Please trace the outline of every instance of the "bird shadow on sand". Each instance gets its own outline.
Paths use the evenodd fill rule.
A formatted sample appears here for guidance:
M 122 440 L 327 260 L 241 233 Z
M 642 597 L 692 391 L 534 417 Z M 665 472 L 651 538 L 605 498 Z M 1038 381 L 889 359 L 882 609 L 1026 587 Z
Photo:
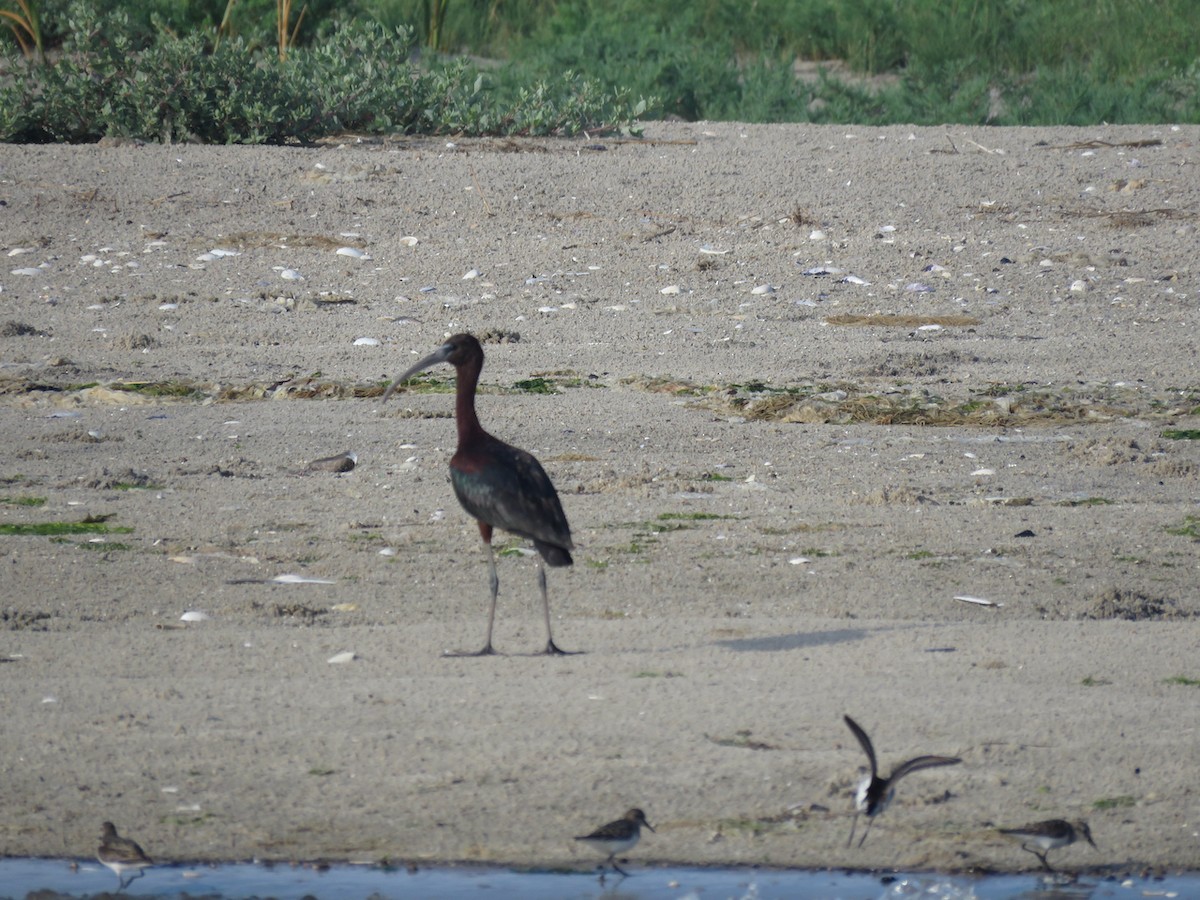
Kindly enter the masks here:
M 772 652 L 796 650 L 843 643 L 865 639 L 872 633 L 868 629 L 840 629 L 835 631 L 806 632 L 750 638 L 726 639 L 715 641 L 717 646 L 736 651 L 759 651 Z

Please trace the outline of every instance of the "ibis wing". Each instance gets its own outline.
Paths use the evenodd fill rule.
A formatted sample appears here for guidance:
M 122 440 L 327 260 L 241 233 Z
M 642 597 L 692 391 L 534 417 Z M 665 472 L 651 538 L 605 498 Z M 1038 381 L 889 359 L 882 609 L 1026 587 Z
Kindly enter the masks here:
M 896 768 L 889 779 L 893 784 L 901 778 L 910 773 L 923 769 L 957 764 L 961 762 L 960 758 L 937 756 L 922 756 L 908 760 Z
M 451 460 L 451 479 L 457 497 L 466 511 L 477 519 L 522 537 L 569 550 L 573 548 L 568 522 L 553 484 L 538 460 L 528 452 L 494 439 L 465 458 L 458 454 Z
M 872 743 L 869 737 L 863 729 L 848 715 L 844 715 L 844 720 L 846 724 L 854 734 L 868 758 L 870 766 L 871 777 L 873 781 L 877 773 L 877 765 L 876 758 Z

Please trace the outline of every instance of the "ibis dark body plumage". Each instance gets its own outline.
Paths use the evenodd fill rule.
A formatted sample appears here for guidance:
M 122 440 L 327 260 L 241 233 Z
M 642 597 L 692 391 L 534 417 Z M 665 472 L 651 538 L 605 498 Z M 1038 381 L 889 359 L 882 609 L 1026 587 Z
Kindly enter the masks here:
M 545 575 L 541 562 L 554 567 L 573 565 L 570 527 L 553 483 L 537 459 L 528 452 L 500 440 L 482 428 L 475 409 L 475 397 L 485 355 L 477 338 L 465 333 L 452 336 L 432 354 L 420 361 L 395 380 L 383 396 L 385 402 L 397 386 L 414 374 L 439 363 L 448 363 L 456 368 L 456 402 L 457 448 L 449 463 L 452 486 L 461 506 L 477 520 L 480 534 L 488 549 L 490 601 L 486 646 L 476 653 L 451 655 L 493 655 L 492 634 L 499 583 L 491 540 L 496 527 L 531 541 L 539 555 L 538 575 L 547 632 L 546 654 L 565 654 L 553 641 Z

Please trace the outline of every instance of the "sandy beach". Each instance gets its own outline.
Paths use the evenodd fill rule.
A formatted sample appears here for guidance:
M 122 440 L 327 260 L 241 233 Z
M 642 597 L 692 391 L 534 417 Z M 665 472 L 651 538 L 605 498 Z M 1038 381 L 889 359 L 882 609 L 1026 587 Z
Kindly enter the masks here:
M 0 525 L 2 554 L 0 664 L 0 855 L 91 856 L 106 818 L 161 860 L 473 861 L 589 868 L 599 859 L 572 839 L 638 805 L 655 827 L 629 855 L 635 861 L 1018 871 L 1039 863 L 995 830 L 1050 818 L 1086 819 L 1096 839 L 1050 854 L 1065 869 L 1200 869 L 1200 441 L 1199 128 L 1163 125 L 1066 129 L 873 128 L 654 123 L 643 140 L 355 140 L 302 148 L 183 146 L 0 146 Z M 555 641 L 581 654 L 548 658 L 534 563 L 501 533 L 495 658 L 443 658 L 483 644 L 488 573 L 478 531 L 451 492 L 454 370 L 443 365 L 381 404 L 387 381 L 461 330 L 480 336 L 487 355 L 477 407 L 486 429 L 538 456 L 555 483 L 574 534 L 575 566 L 547 571 Z M 862 848 L 846 848 L 864 754 L 841 718 L 848 713 L 872 736 L 883 772 L 921 753 L 961 757 L 962 764 L 909 774 Z M 311 462 L 353 452 L 349 472 Z

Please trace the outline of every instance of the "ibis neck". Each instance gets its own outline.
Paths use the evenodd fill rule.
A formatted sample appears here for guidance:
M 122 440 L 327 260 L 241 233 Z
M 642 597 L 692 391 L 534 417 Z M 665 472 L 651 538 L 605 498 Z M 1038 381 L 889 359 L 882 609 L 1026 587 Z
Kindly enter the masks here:
M 475 408 L 475 398 L 482 365 L 482 360 L 469 359 L 457 367 L 456 380 L 456 420 L 459 447 L 463 446 L 483 432 Z

